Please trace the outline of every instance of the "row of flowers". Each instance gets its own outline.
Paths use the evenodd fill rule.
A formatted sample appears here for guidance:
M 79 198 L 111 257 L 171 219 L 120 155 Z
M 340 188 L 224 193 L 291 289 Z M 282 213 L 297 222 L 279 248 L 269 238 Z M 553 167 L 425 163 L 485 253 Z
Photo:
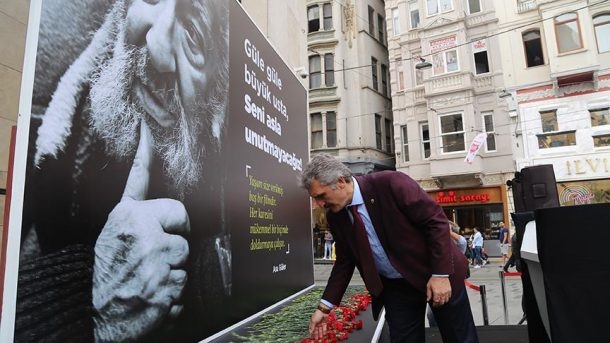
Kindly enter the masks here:
M 323 289 L 317 288 L 297 298 L 276 312 L 262 315 L 258 321 L 247 328 L 247 334 L 241 335 L 233 332 L 234 337 L 244 342 L 272 342 L 285 343 L 289 342 L 330 343 L 347 340 L 350 334 L 355 331 L 363 328 L 363 320 L 357 318 L 360 313 L 368 308 L 371 299 L 365 288 L 361 286 L 350 286 L 346 291 L 343 302 L 330 313 L 327 319 L 327 335 L 323 339 L 315 340 L 309 337 L 308 329 L 310 318 L 322 295 Z

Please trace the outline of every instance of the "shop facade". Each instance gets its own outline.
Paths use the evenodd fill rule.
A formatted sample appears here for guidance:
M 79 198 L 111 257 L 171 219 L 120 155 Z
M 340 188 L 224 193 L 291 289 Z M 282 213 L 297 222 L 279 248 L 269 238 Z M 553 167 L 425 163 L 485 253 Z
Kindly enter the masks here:
M 581 205 L 610 202 L 610 152 L 598 152 L 584 155 L 576 155 L 565 157 L 555 157 L 551 159 L 537 159 L 535 164 L 549 164 L 553 165 L 559 202 L 561 206 L 568 206 Z
M 502 221 L 508 226 L 510 222 L 509 218 L 505 185 L 497 186 L 454 189 L 446 189 L 431 191 L 427 192 L 443 209 L 447 217 L 456 223 L 460 226 L 460 233 L 467 238 L 474 234 L 473 227 L 478 227 L 483 235 L 486 242 L 484 244 L 486 251 L 490 256 L 499 256 L 499 250 L 498 243 L 499 225 Z

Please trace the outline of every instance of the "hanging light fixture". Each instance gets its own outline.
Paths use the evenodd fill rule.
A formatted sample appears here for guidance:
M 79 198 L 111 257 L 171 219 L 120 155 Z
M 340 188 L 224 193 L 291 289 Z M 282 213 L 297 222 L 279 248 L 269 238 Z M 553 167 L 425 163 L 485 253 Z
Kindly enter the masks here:
M 423 57 L 420 57 L 420 62 L 415 65 L 415 68 L 419 70 L 423 69 L 427 69 L 431 67 L 432 67 L 432 65 L 431 63 L 426 61 Z

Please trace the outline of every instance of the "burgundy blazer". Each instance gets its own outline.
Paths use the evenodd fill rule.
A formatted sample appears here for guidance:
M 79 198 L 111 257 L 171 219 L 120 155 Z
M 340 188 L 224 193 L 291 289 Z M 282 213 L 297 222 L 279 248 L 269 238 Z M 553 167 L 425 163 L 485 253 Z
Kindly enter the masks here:
M 392 171 L 383 171 L 356 177 L 368 212 L 378 237 L 392 265 L 411 285 L 425 293 L 427 283 L 432 274 L 440 274 L 449 275 L 453 295 L 464 286 L 464 281 L 468 268 L 468 262 L 450 237 L 448 220 L 440 206 L 411 178 L 404 173 Z M 327 212 L 327 219 L 336 244 L 336 259 L 322 298 L 336 305 L 339 304 L 353 274 L 355 266 L 363 275 L 357 252 L 357 245 L 351 221 L 346 208 L 337 213 Z M 377 299 L 377 306 L 373 306 L 376 319 L 382 304 Z

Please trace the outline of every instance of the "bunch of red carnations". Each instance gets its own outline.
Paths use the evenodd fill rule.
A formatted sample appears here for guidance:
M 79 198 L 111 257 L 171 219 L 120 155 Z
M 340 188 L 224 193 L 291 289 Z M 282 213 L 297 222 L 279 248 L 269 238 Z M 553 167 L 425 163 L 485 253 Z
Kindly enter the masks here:
M 356 316 L 362 311 L 366 310 L 371 301 L 371 296 L 367 293 L 360 294 L 354 294 L 345 302 L 341 305 L 334 308 L 328 316 L 326 324 L 327 326 L 327 331 L 326 336 L 320 339 L 306 338 L 301 340 L 301 343 L 335 343 L 339 341 L 344 341 L 348 339 L 349 334 L 356 330 L 362 329 L 363 325 L 362 319 L 357 319 Z

